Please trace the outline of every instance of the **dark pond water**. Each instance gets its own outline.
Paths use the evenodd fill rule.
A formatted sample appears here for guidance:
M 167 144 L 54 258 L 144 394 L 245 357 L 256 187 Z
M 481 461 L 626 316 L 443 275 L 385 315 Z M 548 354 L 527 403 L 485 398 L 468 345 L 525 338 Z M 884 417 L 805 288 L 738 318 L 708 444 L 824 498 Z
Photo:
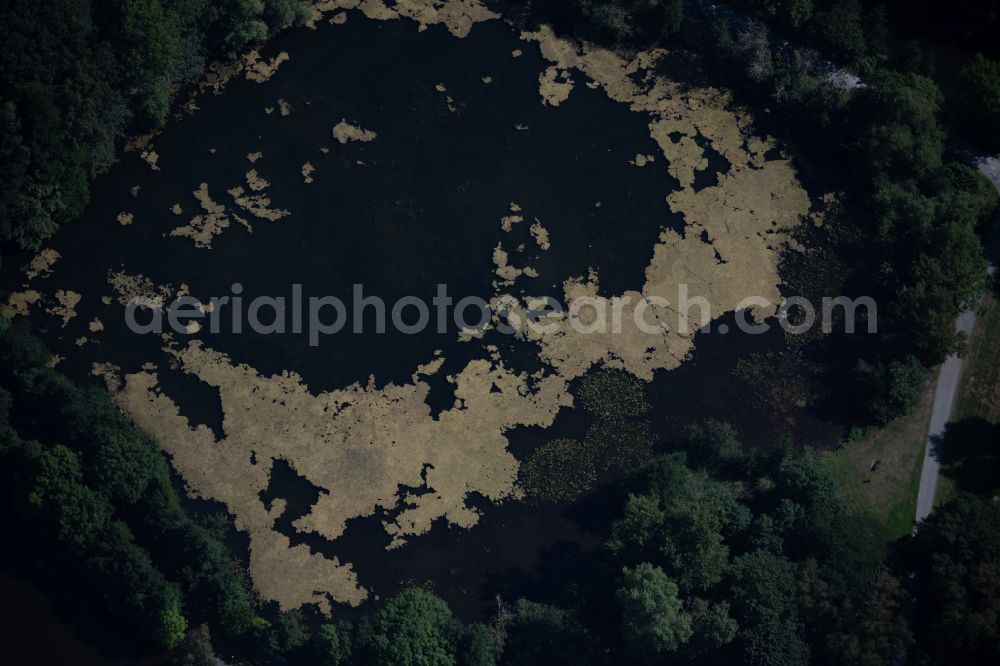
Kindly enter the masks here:
M 647 132 L 647 119 L 578 82 L 569 99 L 557 108 L 542 107 L 537 78 L 547 63 L 500 21 L 476 25 L 468 39 L 455 39 L 439 26 L 419 33 L 410 21 L 373 22 L 352 14 L 348 24 L 290 31 L 263 50 L 266 57 L 286 50 L 292 57 L 271 80 L 260 84 L 236 79 L 222 96 L 203 95 L 196 115 L 171 124 L 154 141 L 162 171 L 154 172 L 134 154 L 128 154 L 93 188 L 93 204 L 49 244 L 63 255 L 52 276 L 36 282 L 40 290 L 72 289 L 84 295 L 76 316 L 65 329 L 55 317 L 33 316 L 35 329 L 64 360 L 59 369 L 86 382 L 92 361 L 110 361 L 131 372 L 159 356 L 160 338 L 128 333 L 118 305 L 103 305 L 109 269 L 143 274 L 159 284 L 186 284 L 197 298 L 229 294 L 232 282 L 243 284 L 245 300 L 258 295 L 287 296 L 297 282 L 307 295 L 337 295 L 349 303 L 353 283 L 389 301 L 412 294 L 429 300 L 442 282 L 454 297 L 492 295 L 492 250 L 503 237 L 507 247 L 520 241 L 500 230 L 499 219 L 517 201 L 527 218 L 538 217 L 549 231 L 553 247 L 535 262 L 539 285 L 557 295 L 562 279 L 597 269 L 603 294 L 641 288 L 655 241 L 663 227 L 681 227 L 663 199 L 677 185 L 662 166 L 637 168 L 627 164 L 637 153 L 660 153 Z M 388 552 L 378 516 L 350 521 L 346 534 L 335 542 L 295 533 L 290 522 L 308 511 L 318 491 L 279 462 L 265 500 L 286 497 L 289 506 L 277 529 L 319 551 L 354 563 L 360 582 L 385 598 L 406 581 L 429 582 L 463 617 L 481 619 L 493 608 L 494 593 L 516 594 L 550 585 L 586 570 L 611 506 L 598 494 L 576 507 L 509 502 L 497 507 L 470 499 L 486 511 L 479 525 L 466 531 L 440 524 L 402 549 Z M 659 375 L 650 388 L 655 429 L 667 439 L 682 425 L 710 416 L 735 423 L 749 446 L 768 446 L 783 432 L 811 444 L 829 443 L 839 435 L 838 426 L 803 409 L 791 419 L 745 399 L 746 387 L 733 373 L 739 358 L 782 348 L 781 335 L 746 337 L 699 336 L 693 358 L 677 371 Z M 199 333 L 195 337 L 266 374 L 294 369 L 315 393 L 375 377 L 377 385 L 408 381 L 416 366 L 441 349 L 447 361 L 441 376 L 463 366 L 472 350 L 448 334 L 336 335 L 311 348 L 305 335 L 266 336 Z M 214 239 L 210 251 L 166 234 L 197 211 L 191 192 L 205 181 L 213 198 L 221 202 L 251 167 L 269 181 L 272 206 L 293 212 L 279 222 L 254 221 L 252 235 L 236 224 Z M 205 423 L 222 435 L 219 395 L 191 376 L 161 370 L 162 388 L 193 423 Z M 565 409 L 551 430 L 521 429 L 511 434 L 511 449 L 520 457 L 551 437 L 581 433 L 587 424 L 584 416 Z M 331 128 L 343 119 L 378 133 L 375 142 L 341 144 L 331 140 Z M 532 370 L 539 363 L 529 351 L 498 336 L 507 364 Z M 453 402 L 447 383 L 433 381 L 430 401 L 436 410 Z M 17 285 L 23 258 L 13 257 L 5 263 L 3 285 Z M 107 327 L 81 348 L 74 344 L 95 316 Z M 281 99 L 292 105 L 290 116 L 264 113 Z M 308 161 L 315 166 L 314 183 L 305 184 L 299 168 Z M 121 211 L 134 213 L 134 223 L 123 228 L 114 221 Z M 696 186 L 714 185 L 710 168 Z M 726 169 L 722 156 L 711 155 L 713 168 Z M 251 166 L 245 155 L 260 151 L 264 157 Z M 185 209 L 181 217 L 169 212 L 176 202 Z

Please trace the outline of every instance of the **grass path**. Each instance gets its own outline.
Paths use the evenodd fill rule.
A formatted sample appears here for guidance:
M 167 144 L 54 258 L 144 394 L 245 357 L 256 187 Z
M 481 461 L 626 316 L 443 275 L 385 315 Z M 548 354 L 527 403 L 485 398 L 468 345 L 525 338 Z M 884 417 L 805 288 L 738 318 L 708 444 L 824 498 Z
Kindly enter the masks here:
M 846 443 L 839 449 L 824 456 L 824 460 L 849 511 L 870 516 L 883 526 L 887 542 L 909 534 L 913 527 L 918 487 L 936 380 L 935 376 L 918 404 L 912 412 L 889 423 L 883 428 L 872 431 L 863 440 Z M 870 468 L 876 458 L 882 461 L 879 468 L 871 473 Z

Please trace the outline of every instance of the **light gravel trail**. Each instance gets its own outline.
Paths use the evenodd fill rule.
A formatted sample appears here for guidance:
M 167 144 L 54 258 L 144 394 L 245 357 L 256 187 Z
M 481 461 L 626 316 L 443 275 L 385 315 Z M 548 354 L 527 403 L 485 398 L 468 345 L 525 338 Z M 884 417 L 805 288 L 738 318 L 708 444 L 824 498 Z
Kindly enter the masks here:
M 921 474 L 916 509 L 916 519 L 918 523 L 927 517 L 933 508 L 940 472 L 940 447 L 943 441 L 946 426 L 951 417 L 962 371 L 963 359 L 956 353 L 947 358 L 943 365 L 936 385 Z M 973 160 L 975 166 L 1000 192 L 1000 156 L 977 158 Z M 995 247 L 1000 236 L 1000 220 L 994 220 L 991 236 L 987 245 L 987 255 L 992 259 L 988 269 L 991 275 L 995 272 Z M 976 320 L 975 312 L 970 310 L 961 314 L 956 323 L 956 329 L 970 336 L 974 328 Z

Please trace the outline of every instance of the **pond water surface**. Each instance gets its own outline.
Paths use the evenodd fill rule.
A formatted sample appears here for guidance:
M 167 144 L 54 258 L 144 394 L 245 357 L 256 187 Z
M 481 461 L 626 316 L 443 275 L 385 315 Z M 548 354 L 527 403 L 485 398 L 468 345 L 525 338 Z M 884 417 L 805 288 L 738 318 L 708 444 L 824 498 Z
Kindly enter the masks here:
M 244 296 L 289 296 L 295 283 L 306 295 L 335 295 L 350 303 L 355 283 L 390 302 L 408 295 L 431 300 L 438 284 L 447 284 L 452 297 L 493 295 L 495 246 L 525 244 L 529 250 L 514 255 L 536 268 L 535 289 L 559 296 L 564 279 L 597 271 L 602 295 L 642 289 L 654 245 L 664 229 L 683 230 L 684 222 L 664 198 L 678 187 L 649 132 L 649 119 L 578 80 L 569 98 L 553 108 L 539 98 L 539 74 L 550 64 L 501 20 L 477 24 L 466 39 L 457 39 L 439 25 L 420 32 L 411 20 L 373 21 L 352 13 L 345 24 L 291 30 L 263 49 L 265 59 L 286 51 L 290 57 L 272 78 L 260 83 L 235 78 L 221 95 L 201 95 L 196 113 L 171 124 L 153 140 L 158 157 L 155 171 L 133 151 L 93 187 L 93 201 L 82 218 L 64 228 L 49 246 L 62 255 L 50 275 L 31 282 L 40 291 L 72 290 L 83 295 L 70 322 L 35 312 L 31 325 L 62 359 L 58 368 L 79 381 L 90 382 L 93 362 L 111 363 L 129 373 L 162 356 L 163 339 L 129 332 L 117 302 L 105 303 L 109 272 L 141 273 L 158 285 L 186 285 L 196 298 L 230 295 L 233 282 L 242 285 Z M 438 519 L 431 530 L 393 551 L 382 525 L 383 511 L 350 519 L 342 536 L 331 540 L 292 526 L 324 493 L 279 458 L 260 502 L 286 501 L 274 530 L 318 553 L 352 563 L 360 583 L 383 601 L 406 582 L 429 583 L 463 618 L 482 619 L 494 608 L 494 594 L 542 593 L 587 570 L 611 507 L 599 492 L 575 506 L 506 501 L 498 505 L 472 492 L 467 502 L 483 513 L 477 524 L 467 530 Z M 379 387 L 409 382 L 415 366 L 439 355 L 446 359 L 426 398 L 434 415 L 455 403 L 454 386 L 441 378 L 462 369 L 481 349 L 459 341 L 453 326 L 446 333 L 334 335 L 311 347 L 306 336 L 198 332 L 191 337 L 266 376 L 292 370 L 314 394 L 358 383 Z M 750 399 L 734 370 L 740 357 L 782 349 L 783 338 L 773 336 L 697 336 L 691 359 L 672 372 L 658 372 L 649 390 L 654 430 L 666 440 L 681 426 L 710 416 L 735 423 L 748 446 L 768 446 L 782 432 L 811 443 L 827 443 L 839 435 L 837 426 L 800 409 L 793 416 L 773 413 Z M 189 238 L 169 235 L 200 209 L 192 194 L 205 182 L 212 199 L 221 202 L 252 168 L 266 181 L 271 207 L 291 211 L 277 222 L 250 218 L 252 233 L 235 222 L 201 249 Z M 219 394 L 205 382 L 160 363 L 159 388 L 193 425 L 204 424 L 220 439 L 225 434 Z M 520 459 L 549 438 L 580 435 L 589 420 L 577 410 L 561 409 L 551 428 L 523 427 L 509 431 L 510 450 Z M 547 229 L 553 247 L 535 253 L 526 223 L 505 234 L 499 224 L 513 203 Z M 536 353 L 513 340 L 490 334 L 508 368 L 534 373 L 541 365 Z M 375 141 L 338 143 L 330 130 L 342 120 L 376 133 Z M 729 165 L 720 154 L 709 150 L 709 167 L 699 172 L 694 188 L 712 187 Z M 25 258 L 8 258 L 3 284 L 17 285 Z M 632 164 L 637 154 L 656 154 L 660 161 L 641 167 Z M 122 211 L 134 216 L 126 227 L 116 221 Z M 315 168 L 307 183 L 302 168 L 307 162 Z M 99 332 L 87 327 L 96 318 L 104 327 Z

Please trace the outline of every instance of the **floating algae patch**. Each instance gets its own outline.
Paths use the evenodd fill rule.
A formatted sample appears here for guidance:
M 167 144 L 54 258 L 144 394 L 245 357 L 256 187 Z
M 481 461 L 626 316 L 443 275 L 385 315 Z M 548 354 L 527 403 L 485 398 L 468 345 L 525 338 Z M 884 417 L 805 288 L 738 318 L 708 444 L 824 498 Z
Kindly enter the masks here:
M 241 225 L 249 232 L 253 231 L 251 224 L 243 217 L 228 210 L 225 205 L 214 200 L 209 193 L 207 183 L 203 183 L 193 193 L 204 211 L 190 220 L 187 225 L 175 228 L 169 234 L 175 237 L 187 237 L 194 241 L 195 247 L 210 249 L 214 238 L 227 229 L 233 220 Z M 291 214 L 288 210 L 271 208 L 271 200 L 264 192 L 271 184 L 259 174 L 255 168 L 245 173 L 246 184 L 253 193 L 249 193 L 240 185 L 226 191 L 233 198 L 234 204 L 258 218 L 275 222 Z
M 257 494 L 267 487 L 267 470 L 262 466 L 249 464 L 250 450 L 234 451 L 234 447 L 219 446 L 211 429 L 204 425 L 192 428 L 171 400 L 157 391 L 156 372 L 144 371 L 120 377 L 117 368 L 108 364 L 94 364 L 93 374 L 103 377 L 117 404 L 139 427 L 159 440 L 194 496 L 223 501 L 234 515 L 237 529 L 244 531 L 250 536 L 250 574 L 256 589 L 263 597 L 277 601 L 282 608 L 292 608 L 312 602 L 329 612 L 328 595 L 341 602 L 356 605 L 368 596 L 359 586 L 350 567 L 311 552 L 303 545 L 290 547 L 288 538 L 271 529 L 272 522 L 282 513 L 282 503 L 276 500 L 268 512 Z M 244 463 L 230 470 L 241 474 L 218 474 L 233 464 L 234 458 Z
M 369 142 L 374 140 L 377 136 L 375 132 L 364 129 L 359 126 L 348 124 L 346 120 L 342 120 L 333 128 L 332 133 L 333 137 L 342 144 L 354 141 L 361 142 Z
M 492 253 L 492 260 L 495 267 L 494 273 L 502 280 L 494 280 L 492 284 L 494 289 L 513 285 L 519 277 L 524 276 L 535 278 L 539 276 L 537 269 L 531 266 L 516 267 L 510 263 L 510 254 L 504 247 L 502 242 L 498 242 Z M 520 205 L 512 201 L 509 206 L 511 214 L 500 217 L 500 228 L 505 233 L 511 233 L 515 225 L 522 223 L 525 219 L 521 213 L 522 209 Z M 551 247 L 547 231 L 536 218 L 529 228 L 529 232 L 539 249 L 546 250 Z M 516 252 L 523 254 L 526 248 L 523 242 L 516 247 Z
M 551 246 L 548 232 L 546 228 L 536 219 L 529 229 L 531 234 L 539 248 L 542 250 L 548 250 Z
M 560 69 L 555 66 L 549 66 L 539 77 L 539 92 L 544 103 L 550 106 L 557 106 L 568 98 L 573 88 L 573 82 L 568 70 Z
M 728 93 L 710 88 L 691 88 L 666 79 L 656 73 L 656 66 L 668 53 L 662 49 L 640 51 L 628 59 L 609 49 L 557 36 L 550 26 L 542 25 L 537 31 L 521 33 L 521 40 L 538 43 L 542 57 L 564 70 L 577 70 L 589 78 L 596 88 L 603 89 L 610 99 L 627 104 L 632 111 L 648 113 L 651 117 L 650 134 L 667 157 L 668 167 L 683 175 L 678 178 L 683 188 L 692 185 L 683 174 L 688 170 L 703 168 L 704 155 L 693 138 L 699 134 L 707 139 L 716 150 L 732 162 L 763 164 L 765 151 L 773 145 L 773 141 L 745 136 L 751 120 L 748 115 L 729 108 L 732 99 Z M 675 134 L 680 135 L 676 144 L 672 138 Z
M 391 7 L 386 5 L 384 0 L 320 0 L 312 5 L 317 11 L 326 12 L 341 9 L 359 9 L 368 19 L 379 20 L 393 20 L 401 18 L 407 18 L 417 22 L 420 30 L 425 30 L 429 25 L 441 24 L 454 36 L 460 38 L 467 37 L 474 23 L 500 18 L 500 15 L 491 11 L 480 0 L 396 0 Z
M 576 69 L 592 79 L 612 100 L 627 103 L 633 111 L 651 114 L 650 134 L 660 147 L 681 189 L 665 197 L 671 209 L 684 217 L 685 231 L 664 230 L 654 248 L 642 289 L 610 297 L 599 295 L 597 274 L 564 281 L 564 300 L 592 303 L 588 310 L 548 315 L 546 333 L 522 326 L 520 335 L 539 344 L 541 357 L 566 378 L 578 376 L 594 365 L 622 368 L 643 379 L 651 380 L 654 371 L 675 369 L 691 351 L 693 335 L 701 323 L 692 324 L 670 306 L 651 305 L 652 297 L 669 303 L 676 301 L 681 284 L 692 294 L 706 298 L 713 317 L 732 311 L 750 294 L 780 303 L 778 270 L 782 248 L 791 241 L 789 234 L 809 212 L 811 203 L 788 159 L 766 160 L 764 156 L 774 141 L 746 136 L 750 117 L 728 108 L 729 96 L 712 89 L 684 89 L 651 71 L 664 54 L 662 50 L 641 52 L 628 60 L 609 50 L 557 37 L 547 25 L 537 31 L 522 33 L 522 39 L 538 42 L 543 57 L 565 69 Z M 694 191 L 694 171 L 706 168 L 708 161 L 695 137 L 700 136 L 731 163 L 731 172 L 720 175 L 718 185 Z M 516 306 L 513 311 L 524 320 L 528 309 Z M 774 313 L 758 308 L 753 314 L 758 318 Z M 597 322 L 619 321 L 618 326 L 597 326 Z M 532 230 L 540 246 L 544 240 Z M 617 310 L 619 317 L 606 317 Z
M 54 249 L 48 248 L 40 251 L 23 270 L 25 275 L 28 280 L 32 280 L 38 277 L 46 277 L 51 274 L 53 265 L 60 259 L 61 254 Z
M 499 243 L 493 251 L 493 261 L 496 267 L 495 272 L 502 280 L 499 284 L 506 286 L 511 285 L 517 278 L 523 274 L 523 270 L 515 267 L 508 263 L 509 256 Z
M 28 289 L 23 291 L 15 292 L 9 295 L 6 303 L 0 307 L 0 315 L 7 319 L 12 319 L 17 316 L 23 316 L 28 314 L 30 306 L 40 301 L 42 297 L 41 293 L 33 289 Z
M 289 53 L 283 51 L 278 54 L 269 60 L 261 59 L 257 51 L 253 51 L 244 58 L 245 74 L 247 79 L 259 83 L 267 81 L 277 72 L 279 67 L 290 59 Z M 281 115 L 288 115 L 284 113 Z
M 107 283 L 116 294 L 118 303 L 124 307 L 134 302 L 141 307 L 158 310 L 162 310 L 164 305 L 174 292 L 170 286 L 158 286 L 149 278 L 141 274 L 130 274 L 123 271 L 109 271 L 107 278 Z
M 246 193 L 242 187 L 238 186 L 227 191 L 233 199 L 236 205 L 258 218 L 273 221 L 277 221 L 291 214 L 288 210 L 271 208 L 271 199 L 262 193 L 252 194 Z M 250 188 L 261 192 L 268 185 L 267 181 L 251 179 L 250 173 L 247 177 Z M 251 231 L 250 225 L 238 216 L 233 216 Z
M 55 293 L 56 304 L 49 307 L 46 312 L 61 319 L 62 319 L 62 327 L 66 327 L 70 320 L 76 316 L 76 308 L 82 298 L 82 295 L 72 290 L 65 290 L 59 289 Z
M 220 391 L 226 437 L 218 441 L 207 427 L 190 428 L 169 398 L 157 392 L 157 374 L 146 371 L 127 375 L 120 382 L 113 370 L 105 366 L 94 370 L 105 376 L 119 406 L 141 428 L 160 440 L 194 495 L 223 502 L 235 516 L 237 527 L 251 536 L 250 572 L 258 591 L 287 608 L 318 601 L 317 594 L 327 594 L 338 602 L 357 604 L 366 598 L 348 564 L 328 560 L 302 565 L 303 552 L 275 545 L 286 539 L 272 530 L 277 509 L 266 511 L 258 495 L 268 486 L 268 469 L 253 460 L 272 458 L 286 460 L 301 476 L 328 492 L 320 496 L 310 513 L 296 521 L 295 527 L 333 540 L 342 534 L 349 519 L 373 514 L 378 509 L 395 512 L 383 523 L 393 548 L 403 545 L 408 537 L 427 532 L 437 518 L 467 529 L 479 521 L 480 513 L 465 503 L 471 492 L 497 502 L 514 496 L 518 462 L 507 451 L 506 431 L 519 425 L 549 426 L 560 408 L 573 404 L 564 379 L 554 375 L 536 377 L 510 372 L 500 362 L 473 360 L 454 377 L 456 406 L 432 418 L 426 399 L 429 388 L 419 375 L 437 371 L 442 361 L 434 360 L 418 369 L 411 384 L 376 387 L 358 385 L 313 395 L 294 372 L 264 378 L 246 364 L 233 364 L 227 356 L 194 342 L 181 349 L 166 348 L 181 369 Z M 424 488 L 418 493 L 400 488 Z
M 640 153 L 635 155 L 635 158 L 629 162 L 638 167 L 643 167 L 655 161 L 655 155 L 649 154 L 644 154 Z
M 255 192 L 259 192 L 270 186 L 270 183 L 265 179 L 259 175 L 257 171 L 254 169 L 247 172 L 245 175 L 247 183 L 251 190 Z
M 501 217 L 501 227 L 504 232 L 510 232 L 513 227 L 513 225 L 522 222 L 524 218 L 520 215 L 515 214 Z
M 195 247 L 209 249 L 214 237 L 222 233 L 231 223 L 230 217 L 224 205 L 217 202 L 210 196 L 207 183 L 203 182 L 192 194 L 202 207 L 203 212 L 191 218 L 186 225 L 174 228 L 169 236 L 190 238 L 194 242 Z M 238 216 L 232 216 L 235 220 L 244 226 L 247 230 L 251 230 L 249 223 Z
M 158 166 L 159 154 L 154 150 L 153 150 L 151 145 L 149 149 L 142 152 L 141 157 L 150 167 L 153 171 L 159 171 L 160 167 Z
M 597 275 L 567 280 L 562 288 L 566 302 L 592 303 L 590 308 L 547 316 L 550 327 L 544 335 L 524 326 L 520 335 L 539 344 L 541 357 L 565 376 L 579 376 L 594 364 L 622 368 L 643 379 L 651 381 L 654 371 L 675 369 L 692 350 L 694 335 L 702 321 L 687 321 L 687 315 L 649 300 L 654 297 L 668 303 L 677 301 L 682 284 L 689 295 L 705 298 L 714 317 L 735 310 L 747 295 L 761 296 L 776 304 L 780 302 L 778 266 L 786 235 L 808 213 L 810 202 L 787 161 L 771 161 L 761 168 L 738 168 L 720 178 L 720 185 L 694 192 L 686 188 L 667 197 L 672 208 L 683 213 L 688 225 L 683 235 L 669 229 L 662 232 L 646 271 L 646 281 L 641 290 L 610 297 L 599 295 Z M 753 313 L 758 320 L 774 312 L 759 308 Z M 514 310 L 524 318 L 528 311 L 522 307 Z
M 279 219 L 288 213 L 286 211 L 269 211 L 270 200 L 266 197 L 259 195 L 248 194 L 242 186 L 237 186 L 226 191 L 233 199 L 236 205 L 244 209 L 258 217 L 272 219 Z M 251 225 L 245 220 L 237 216 L 237 219 L 246 227 L 248 231 L 252 231 Z

